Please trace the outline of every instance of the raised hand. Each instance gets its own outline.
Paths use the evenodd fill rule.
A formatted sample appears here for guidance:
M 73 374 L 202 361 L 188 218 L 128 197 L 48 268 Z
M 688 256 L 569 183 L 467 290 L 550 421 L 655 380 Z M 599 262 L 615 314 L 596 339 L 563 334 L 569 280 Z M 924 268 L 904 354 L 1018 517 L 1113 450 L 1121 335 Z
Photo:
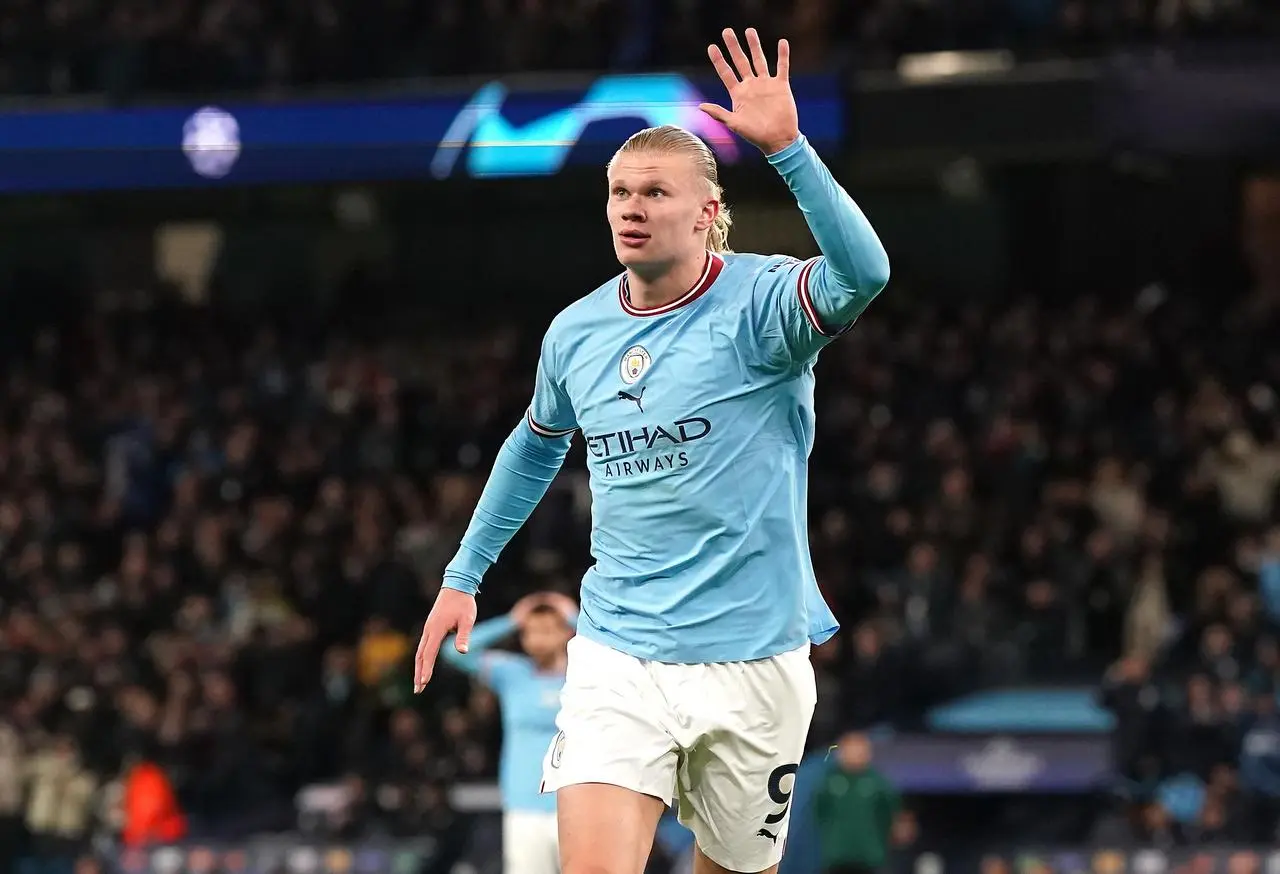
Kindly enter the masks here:
M 523 627 L 533 609 L 544 602 L 546 593 L 540 592 L 535 592 L 524 596 L 513 606 L 509 614 L 514 625 L 518 628 Z
M 459 653 L 467 653 L 469 646 L 469 638 L 477 616 L 477 610 L 474 596 L 448 588 L 441 588 L 425 624 L 415 658 L 414 692 L 421 693 L 431 678 L 440 648 L 447 635 L 456 630 L 454 645 Z
M 545 603 L 557 610 L 565 620 L 567 622 L 572 622 L 579 612 L 579 607 L 572 597 L 558 592 L 549 592 L 545 594 Z
M 725 29 L 722 34 L 732 65 L 717 44 L 708 46 L 708 54 L 730 97 L 732 110 L 714 104 L 704 103 L 698 107 L 768 155 L 781 151 L 795 141 L 799 135 L 797 107 L 789 83 L 789 45 L 785 39 L 779 41 L 776 73 L 771 75 L 758 33 L 753 27 L 745 31 L 750 57 L 743 50 L 733 29 Z
M 515 604 L 510 612 L 510 616 L 517 627 L 522 627 L 533 608 L 541 606 L 548 606 L 554 609 L 568 622 L 572 622 L 578 613 L 578 606 L 572 598 L 560 593 L 548 591 L 538 591 L 523 597 Z

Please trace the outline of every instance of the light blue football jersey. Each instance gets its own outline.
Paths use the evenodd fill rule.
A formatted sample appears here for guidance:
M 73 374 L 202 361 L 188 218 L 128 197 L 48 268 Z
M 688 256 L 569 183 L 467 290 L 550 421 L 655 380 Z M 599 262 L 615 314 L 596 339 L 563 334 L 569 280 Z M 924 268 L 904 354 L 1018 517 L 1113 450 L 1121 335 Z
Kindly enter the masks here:
M 817 258 L 707 253 L 701 279 L 680 298 L 663 307 L 643 311 L 632 304 L 625 273 L 610 281 L 557 315 L 545 336 L 526 422 L 505 443 L 458 554 L 445 571 L 445 586 L 475 593 L 482 575 L 533 509 L 563 461 L 570 435 L 580 430 L 585 440 L 593 501 L 591 544 L 594 563 L 583 579 L 578 632 L 595 641 L 646 660 L 673 663 L 714 663 L 761 659 L 829 638 L 839 627 L 817 587 L 808 549 L 807 472 L 815 432 L 814 367 L 820 349 L 847 329 L 888 281 L 888 260 L 869 223 L 803 139 L 770 159 L 791 188 L 823 254 Z
M 686 295 L 666 307 L 646 312 L 631 305 L 623 275 L 563 311 L 545 337 L 529 419 L 531 430 L 546 437 L 580 429 L 585 440 L 593 503 L 591 545 L 595 563 L 583 579 L 579 634 L 637 657 L 667 662 L 728 662 L 769 657 L 832 635 L 837 623 L 819 594 L 809 554 L 807 520 L 807 466 L 815 434 L 813 360 L 832 334 L 815 327 L 805 309 L 804 282 L 815 263 L 790 258 L 708 253 L 703 278 Z
M 555 813 L 555 795 L 540 793 L 543 759 L 558 730 L 555 722 L 565 678 L 565 674 L 540 672 L 531 658 L 521 654 L 492 650 L 493 645 L 517 629 L 508 615 L 476 624 L 472 632 L 468 655 L 458 654 L 451 639 L 441 648 L 444 659 L 487 685 L 499 699 L 503 737 L 499 765 L 499 786 L 504 811 Z

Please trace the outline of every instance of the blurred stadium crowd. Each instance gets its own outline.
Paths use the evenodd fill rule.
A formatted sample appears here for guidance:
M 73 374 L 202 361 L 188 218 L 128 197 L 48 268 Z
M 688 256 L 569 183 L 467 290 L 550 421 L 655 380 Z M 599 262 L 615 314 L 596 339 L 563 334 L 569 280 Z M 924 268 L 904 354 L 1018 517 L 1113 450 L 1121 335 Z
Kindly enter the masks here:
M 514 327 L 358 339 L 221 318 L 216 312 L 163 301 L 87 314 L 9 347 L 0 413 L 0 848 L 36 847 L 59 874 L 97 838 L 144 839 L 138 829 L 228 836 L 299 825 L 295 797 L 306 786 L 342 787 L 303 828 L 341 835 L 457 835 L 447 787 L 494 775 L 499 731 L 494 698 L 450 671 L 420 699 L 409 695 L 414 637 L 498 447 L 526 405 L 538 332 Z M 1151 288 L 1132 300 L 936 305 L 900 289 L 886 295 L 820 366 L 820 428 L 812 475 L 812 540 L 819 576 L 847 631 L 816 654 L 822 690 L 811 743 L 826 744 L 847 728 L 916 725 L 929 704 L 992 683 L 1107 677 L 1103 694 L 1120 719 L 1115 744 L 1129 804 L 1097 826 L 1116 839 L 1274 838 L 1280 806 L 1280 537 L 1275 502 L 1280 476 L 1280 295 L 1260 293 L 1215 313 L 1220 302 L 1167 299 Z M 572 591 L 585 562 L 589 498 L 580 460 L 572 456 L 564 474 L 486 584 L 481 616 L 504 610 L 531 587 Z
M 267 4 L 245 0 L 13 0 L 0 9 L 0 92 L 25 94 L 179 92 L 342 83 L 376 79 L 543 70 L 637 70 L 702 64 L 706 44 L 725 26 L 759 25 L 766 36 L 786 34 L 792 41 L 795 69 L 815 68 L 849 59 L 859 65 L 890 63 L 901 52 L 1008 47 L 1030 54 L 1090 52 L 1123 43 L 1176 43 L 1188 38 L 1257 36 L 1278 30 L 1275 5 L 1264 0 L 874 0 L 856 3 L 822 0 L 447 0 L 428 3 L 399 0 L 321 0 Z
M 415 637 L 499 447 L 526 407 L 541 327 L 389 329 L 352 336 L 297 320 L 268 327 L 158 295 L 148 303 L 77 313 L 4 345 L 0 393 L 0 874 L 94 874 L 82 854 L 107 842 L 296 828 L 349 838 L 380 834 L 460 839 L 449 787 L 495 776 L 500 729 L 494 696 L 445 669 L 423 697 L 409 694 Z M 1258 290 L 1239 300 L 1171 295 L 1154 286 L 1126 300 L 1087 297 L 942 304 L 895 285 L 822 361 L 810 531 L 817 574 L 846 631 L 815 653 L 821 692 L 810 743 L 820 748 L 850 728 L 918 728 L 929 706 L 979 688 L 1022 682 L 1101 681 L 1100 697 L 1116 715 L 1117 804 L 1096 810 L 1095 835 L 1113 844 L 1280 840 L 1280 397 L 1280 246 L 1255 247 Z M 537 69 L 640 69 L 701 63 L 706 42 L 722 26 L 750 21 L 792 38 L 796 66 L 887 61 L 904 51 L 1003 46 L 1061 54 L 1123 42 L 1274 32 L 1277 7 L 1261 0 L 722 0 L 314 1 L 269 4 L 238 0 L 15 0 L 0 7 L 0 93 L 170 92 Z M 589 495 L 578 448 L 542 506 L 486 582 L 481 616 L 505 610 L 531 588 L 573 592 L 588 560 Z

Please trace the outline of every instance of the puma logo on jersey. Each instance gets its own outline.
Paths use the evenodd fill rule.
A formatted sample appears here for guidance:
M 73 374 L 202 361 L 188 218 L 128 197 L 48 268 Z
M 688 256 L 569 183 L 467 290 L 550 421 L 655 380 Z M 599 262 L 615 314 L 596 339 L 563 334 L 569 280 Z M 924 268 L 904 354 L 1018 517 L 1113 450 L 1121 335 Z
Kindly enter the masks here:
M 642 399 L 645 390 L 643 386 L 640 390 L 639 395 L 633 395 L 625 391 L 619 391 L 617 394 L 617 399 L 630 401 L 636 404 L 640 412 L 643 412 Z
M 777 835 L 770 832 L 763 828 L 762 828 L 757 831 L 757 836 L 769 838 L 772 842 L 776 844 L 777 840 Z

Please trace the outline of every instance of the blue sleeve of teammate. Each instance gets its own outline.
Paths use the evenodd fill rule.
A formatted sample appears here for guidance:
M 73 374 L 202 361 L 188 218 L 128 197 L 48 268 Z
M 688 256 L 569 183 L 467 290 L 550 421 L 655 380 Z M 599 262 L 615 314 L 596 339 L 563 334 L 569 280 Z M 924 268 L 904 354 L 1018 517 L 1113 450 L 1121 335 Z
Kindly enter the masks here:
M 524 422 L 518 425 L 502 446 L 457 553 L 444 570 L 442 586 L 474 595 L 478 592 L 483 576 L 534 510 L 562 465 L 571 443 L 571 436 L 576 427 L 573 411 L 563 387 L 554 377 L 554 365 L 548 342 L 544 341 L 542 354 L 536 371 L 534 397 Z
M 490 665 L 500 653 L 486 652 L 497 643 L 515 631 L 516 625 L 508 614 L 477 623 L 473 628 L 467 653 L 459 653 L 452 645 L 452 636 L 441 648 L 441 657 L 455 668 L 472 675 L 478 675 L 483 679 L 489 671 Z
M 793 362 L 803 362 L 813 357 L 826 343 L 845 332 L 888 283 L 890 271 L 887 253 L 867 218 L 843 188 L 838 184 L 803 135 L 791 145 L 768 158 L 792 191 L 823 256 L 803 263 L 793 261 L 785 271 L 772 270 L 774 291 L 783 292 L 769 302 L 780 322 L 775 331 Z

